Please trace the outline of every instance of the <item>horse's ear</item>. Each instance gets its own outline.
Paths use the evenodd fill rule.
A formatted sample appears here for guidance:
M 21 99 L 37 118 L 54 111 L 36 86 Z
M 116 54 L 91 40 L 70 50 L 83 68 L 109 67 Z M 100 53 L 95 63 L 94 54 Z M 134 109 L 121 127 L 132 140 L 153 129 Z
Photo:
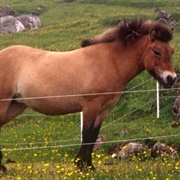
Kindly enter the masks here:
M 174 32 L 174 27 L 172 27 L 170 31 L 172 35 Z
M 157 40 L 156 39 L 157 33 L 156 35 L 156 31 L 157 30 L 153 29 L 150 31 L 150 39 L 153 41 Z

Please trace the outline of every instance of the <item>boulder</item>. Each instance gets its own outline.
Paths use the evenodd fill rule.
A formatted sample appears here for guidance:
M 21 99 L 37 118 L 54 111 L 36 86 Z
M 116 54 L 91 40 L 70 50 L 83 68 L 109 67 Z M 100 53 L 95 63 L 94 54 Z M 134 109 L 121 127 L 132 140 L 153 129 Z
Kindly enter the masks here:
M 154 158 L 158 156 L 169 156 L 173 158 L 173 157 L 177 156 L 178 152 L 178 151 L 162 142 L 158 142 L 156 143 L 155 143 L 151 150 L 151 156 Z
M 180 126 L 180 120 L 178 121 L 174 121 L 171 123 L 171 127 L 174 128 Z
M 172 111 L 175 116 L 180 116 L 180 96 L 178 96 L 175 100 L 175 102 L 174 102 Z
M 131 142 L 123 146 L 121 150 L 119 152 L 117 156 L 118 158 L 123 159 L 121 158 L 126 158 L 131 155 L 135 154 L 136 155 L 139 153 L 141 153 L 148 150 L 148 147 L 146 145 L 139 143 L 133 142 Z
M 0 34 L 14 33 L 22 31 L 25 29 L 24 25 L 16 18 L 12 16 L 4 16 L 6 17 L 1 17 L 0 20 Z
M 107 138 L 105 135 L 98 135 L 98 139 L 97 137 L 95 144 L 94 145 L 93 151 L 99 150 L 104 142 Z
M 121 145 L 117 144 L 114 148 L 109 151 L 108 154 L 111 155 L 112 159 L 113 158 L 123 159 L 133 155 L 138 155 L 139 153 L 143 153 L 143 152 L 148 150 L 148 146 L 145 145 L 138 142 L 131 142 Z
M 114 135 L 118 136 L 122 136 L 126 134 L 130 131 L 130 128 L 126 128 L 124 129 L 123 129 L 119 132 Z
M 23 24 L 26 29 L 30 29 L 31 30 L 40 28 L 41 24 L 41 22 L 39 18 L 38 17 L 31 14 L 23 14 L 25 15 L 21 15 L 16 18 Z
M 15 33 L 22 31 L 26 29 L 30 29 L 31 30 L 39 28 L 41 26 L 41 22 L 39 18 L 38 17 L 31 14 L 27 14 L 21 15 L 17 17 L 12 16 L 15 12 L 11 7 L 7 5 L 8 6 L 6 6 L 0 10 L 0 34 Z
M 163 10 L 159 9 L 161 8 L 156 8 L 155 11 L 158 15 L 158 18 L 157 16 L 156 20 L 168 25 L 174 29 L 174 28 L 177 24 L 176 20 L 172 17 L 172 15 Z
M 0 17 L 9 16 L 10 15 L 14 15 L 15 13 L 15 11 L 8 5 L 4 7 L 0 10 Z

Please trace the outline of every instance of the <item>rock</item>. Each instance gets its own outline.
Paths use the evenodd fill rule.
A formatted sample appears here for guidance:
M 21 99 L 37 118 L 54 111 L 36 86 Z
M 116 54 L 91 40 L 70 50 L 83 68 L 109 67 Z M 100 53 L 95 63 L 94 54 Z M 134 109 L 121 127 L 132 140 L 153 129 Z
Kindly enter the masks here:
M 123 129 L 119 132 L 114 135 L 116 136 L 122 136 L 126 134 L 130 131 L 130 128 L 126 128 L 124 129 Z
M 154 158 L 158 156 L 169 156 L 173 158 L 174 157 L 178 154 L 177 150 L 176 150 L 162 142 L 158 142 L 155 144 L 154 145 L 151 150 L 151 156 Z
M 178 96 L 175 100 L 175 102 L 174 102 L 172 111 L 175 116 L 180 116 L 180 96 Z
M 40 28 L 41 24 L 41 22 L 39 18 L 38 17 L 31 14 L 23 14 L 25 15 L 21 15 L 16 18 L 23 24 L 26 29 L 30 29 L 31 30 Z
M 118 143 L 114 145 L 115 146 L 111 148 L 107 153 L 107 155 L 109 155 L 114 158 L 115 157 L 117 157 L 117 154 L 121 148 L 121 144 Z
M 0 10 L 0 17 L 2 17 L 10 15 L 14 15 L 15 13 L 15 11 L 8 5 L 6 6 Z
M 175 128 L 176 127 L 180 126 L 180 121 L 174 121 L 171 123 L 171 127 Z
M 111 155 L 112 159 L 113 158 L 123 159 L 133 155 L 137 155 L 139 153 L 143 153 L 143 152 L 148 150 L 148 146 L 145 145 L 138 142 L 130 142 L 122 145 L 116 144 L 114 148 L 109 151 L 108 154 Z
M 168 25 L 174 29 L 174 28 L 177 24 L 177 23 L 173 17 L 172 16 L 172 15 L 163 10 L 159 9 L 161 8 L 156 8 L 155 11 L 158 15 L 158 18 L 157 16 L 156 20 Z
M 176 71 L 177 76 L 177 80 L 175 84 L 175 86 L 174 84 L 172 91 L 173 89 L 173 92 L 177 93 L 179 96 L 180 92 L 180 72 L 178 71 Z
M 25 29 L 24 25 L 16 18 L 12 16 L 4 16 L 6 17 L 1 17 L 0 20 L 0 34 L 14 33 L 22 31 Z
M 146 145 L 139 143 L 131 142 L 127 144 L 122 147 L 122 148 L 117 155 L 117 157 L 121 159 L 124 158 L 125 158 L 133 154 L 138 155 L 136 154 L 141 153 L 148 150 L 148 147 Z
M 101 147 L 104 141 L 107 139 L 106 136 L 102 135 L 99 135 L 94 145 L 94 146 L 93 150 L 96 151 L 94 150 L 99 150 Z
M 38 17 L 31 14 L 27 14 L 21 15 L 17 17 L 12 16 L 15 12 L 11 7 L 7 5 L 2 9 L 0 11 L 0 34 L 14 33 L 22 31 L 26 29 L 30 29 L 31 30 L 39 28 L 41 26 L 41 22 L 39 18 Z

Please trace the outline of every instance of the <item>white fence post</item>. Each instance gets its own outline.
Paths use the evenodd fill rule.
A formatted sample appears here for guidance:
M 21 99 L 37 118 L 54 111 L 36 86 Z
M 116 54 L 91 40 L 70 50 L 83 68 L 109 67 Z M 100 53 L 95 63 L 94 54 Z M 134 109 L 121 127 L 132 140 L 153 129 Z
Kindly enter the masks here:
M 82 138 L 83 126 L 83 112 L 80 112 L 80 119 L 81 131 L 80 130 L 81 135 L 80 133 L 81 142 L 82 144 L 83 136 Z
M 156 91 L 157 105 L 157 118 L 161 117 L 160 116 L 160 111 L 159 98 L 159 83 L 160 82 L 156 81 Z

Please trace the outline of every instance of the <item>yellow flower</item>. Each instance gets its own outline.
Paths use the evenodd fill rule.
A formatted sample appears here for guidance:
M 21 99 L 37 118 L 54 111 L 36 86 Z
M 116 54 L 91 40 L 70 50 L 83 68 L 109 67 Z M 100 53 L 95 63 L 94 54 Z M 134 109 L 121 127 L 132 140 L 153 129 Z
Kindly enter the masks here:
M 62 168 L 61 167 L 61 171 L 64 171 L 66 169 Z
M 71 172 L 69 173 L 68 174 L 69 177 L 72 176 L 73 172 Z
M 68 157 L 69 156 L 66 152 L 65 155 L 65 157 Z
M 48 163 L 43 165 L 46 167 L 50 166 L 49 165 Z
M 127 147 L 128 146 L 123 146 L 122 149 L 126 149 Z

